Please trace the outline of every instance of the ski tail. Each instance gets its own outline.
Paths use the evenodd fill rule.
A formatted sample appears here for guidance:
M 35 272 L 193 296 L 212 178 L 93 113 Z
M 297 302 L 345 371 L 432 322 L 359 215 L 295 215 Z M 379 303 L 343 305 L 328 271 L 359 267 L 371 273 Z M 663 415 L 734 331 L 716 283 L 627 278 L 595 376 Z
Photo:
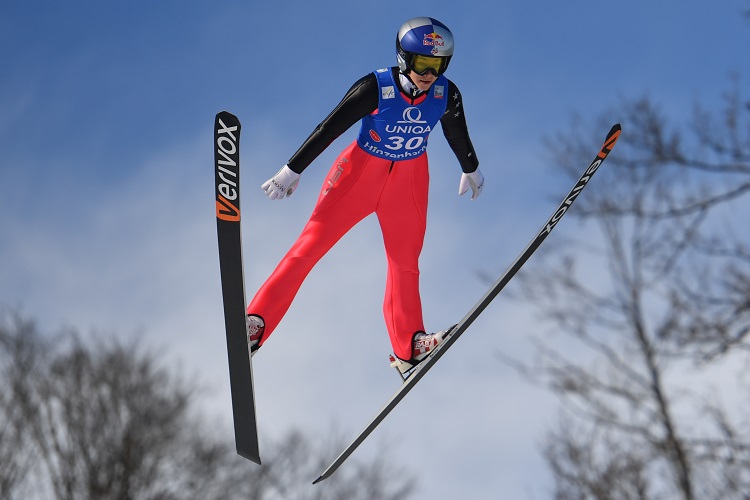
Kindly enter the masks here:
M 244 274 L 241 239 L 240 178 L 239 144 L 241 125 L 237 117 L 226 111 L 216 114 L 214 131 L 215 187 L 217 232 L 228 358 L 236 447 L 238 454 L 256 463 L 261 464 L 258 440 L 254 394 L 252 367 L 248 349 L 246 332 Z
M 452 330 L 449 335 L 413 371 L 380 411 L 352 442 L 312 484 L 318 483 L 330 477 L 385 418 L 448 349 L 476 319 L 516 274 L 547 237 L 567 211 L 613 148 L 621 133 L 621 126 L 617 123 L 610 130 L 601 149 L 571 190 L 541 229 L 514 262 Z

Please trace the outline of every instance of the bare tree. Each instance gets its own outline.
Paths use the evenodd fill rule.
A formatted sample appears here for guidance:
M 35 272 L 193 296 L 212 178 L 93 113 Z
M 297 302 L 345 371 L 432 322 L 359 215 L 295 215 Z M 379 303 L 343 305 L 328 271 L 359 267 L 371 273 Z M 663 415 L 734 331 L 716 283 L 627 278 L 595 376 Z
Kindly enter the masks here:
M 322 467 L 323 453 L 296 431 L 270 446 L 265 465 L 260 468 L 235 455 L 232 442 L 208 430 L 214 428 L 197 409 L 200 393 L 189 383 L 160 365 L 157 357 L 134 344 L 124 345 L 114 340 L 83 339 L 76 331 L 56 335 L 53 340 L 41 336 L 34 323 L 15 314 L 0 315 L 0 403 L 3 426 L 0 430 L 0 497 L 10 499 L 44 498 L 71 499 L 258 499 L 379 499 L 408 498 L 415 485 L 409 473 L 378 458 L 351 468 L 319 487 L 310 483 Z
M 601 118 L 602 123 L 616 117 L 623 122 L 623 136 L 595 183 L 571 212 L 585 221 L 577 230 L 584 240 L 558 242 L 522 276 L 524 295 L 561 334 L 537 341 L 539 357 L 532 365 L 515 365 L 535 380 L 548 384 L 562 399 L 565 425 L 550 434 L 544 451 L 556 480 L 556 498 L 652 498 L 715 499 L 750 498 L 750 424 L 745 371 L 750 363 L 750 248 L 745 217 L 750 201 L 750 105 L 743 99 L 737 82 L 725 98 L 725 110 L 718 116 L 696 106 L 692 127 L 673 129 L 649 98 L 624 103 Z M 594 145 L 581 137 L 597 138 L 578 124 L 549 143 L 556 158 L 574 176 Z
M 26 418 L 23 411 L 23 395 L 26 391 L 27 374 L 37 372 L 38 362 L 36 340 L 31 332 L 34 326 L 17 315 L 8 315 L 0 330 L 0 364 L 3 368 L 0 377 L 0 421 L 3 425 L 0 429 L 0 498 L 12 498 L 17 494 L 21 496 L 26 493 L 25 485 L 30 470 L 33 466 L 33 450 L 29 435 L 25 430 Z

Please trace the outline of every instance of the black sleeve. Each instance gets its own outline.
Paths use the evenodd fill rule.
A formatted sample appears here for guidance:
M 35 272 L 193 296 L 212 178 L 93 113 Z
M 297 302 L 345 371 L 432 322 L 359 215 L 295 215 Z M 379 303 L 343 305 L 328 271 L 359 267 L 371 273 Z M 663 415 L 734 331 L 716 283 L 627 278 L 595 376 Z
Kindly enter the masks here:
M 299 174 L 336 139 L 358 121 L 368 114 L 376 110 L 378 106 L 378 86 L 376 76 L 372 72 L 355 82 L 337 106 L 314 130 L 288 162 L 289 169 Z
M 447 141 L 457 158 L 461 167 L 463 172 L 468 173 L 474 172 L 478 168 L 479 162 L 470 139 L 463 107 L 461 95 L 456 85 L 451 81 L 449 81 L 448 92 L 448 103 L 446 111 L 440 121 L 443 132 Z

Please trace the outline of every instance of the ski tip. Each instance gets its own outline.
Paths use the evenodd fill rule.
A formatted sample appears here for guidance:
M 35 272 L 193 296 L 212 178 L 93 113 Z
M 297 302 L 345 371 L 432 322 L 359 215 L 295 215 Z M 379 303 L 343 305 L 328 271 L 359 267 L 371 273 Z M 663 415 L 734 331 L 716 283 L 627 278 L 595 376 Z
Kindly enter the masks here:
M 218 123 L 220 119 L 221 120 L 235 122 L 239 125 L 239 120 L 237 116 L 230 112 L 225 110 L 221 110 L 223 111 L 218 112 L 215 117 L 215 122 Z
M 320 482 L 326 478 L 322 475 L 314 481 L 313 482 L 312 484 L 314 485 Z
M 599 158 L 603 160 L 612 149 L 619 138 L 621 133 L 621 127 L 619 123 L 613 125 L 606 137 L 603 148 L 598 155 Z

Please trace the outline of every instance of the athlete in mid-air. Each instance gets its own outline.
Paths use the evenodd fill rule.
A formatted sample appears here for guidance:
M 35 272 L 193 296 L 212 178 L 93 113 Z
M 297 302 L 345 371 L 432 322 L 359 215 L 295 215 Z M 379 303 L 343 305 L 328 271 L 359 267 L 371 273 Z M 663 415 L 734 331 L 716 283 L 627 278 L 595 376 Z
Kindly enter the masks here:
M 408 372 L 441 342 L 446 332 L 425 333 L 419 287 L 419 257 L 425 237 L 429 178 L 426 149 L 429 135 L 438 122 L 461 167 L 459 194 L 472 190 L 472 201 L 481 193 L 484 181 L 468 132 L 460 93 L 455 84 L 444 76 L 454 51 L 453 35 L 445 25 L 432 18 L 419 16 L 401 25 L 396 41 L 398 66 L 378 70 L 356 81 L 339 104 L 317 127 L 282 169 L 262 186 L 269 198 L 280 200 L 292 194 L 304 169 L 336 139 L 358 121 L 362 123 L 357 138 L 337 158 L 324 182 L 311 217 L 299 237 L 247 307 L 248 341 L 252 353 L 261 347 L 275 329 L 290 306 L 303 281 L 314 266 L 341 237 L 366 216 L 376 213 L 382 231 L 387 259 L 387 278 L 383 311 L 394 353 L 391 364 L 403 374 Z

